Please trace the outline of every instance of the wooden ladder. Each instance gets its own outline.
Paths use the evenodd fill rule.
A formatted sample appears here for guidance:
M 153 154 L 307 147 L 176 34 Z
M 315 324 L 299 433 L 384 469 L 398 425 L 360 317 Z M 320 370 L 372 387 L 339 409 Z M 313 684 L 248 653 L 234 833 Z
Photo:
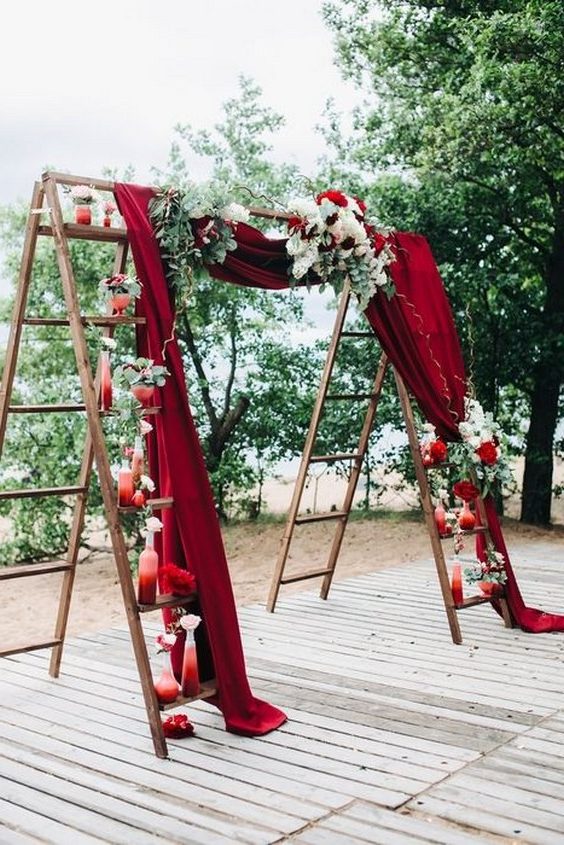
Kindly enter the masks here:
M 95 460 L 114 555 L 155 753 L 164 759 L 168 754 L 159 710 L 178 706 L 216 694 L 215 683 L 210 680 L 201 685 L 200 695 L 188 699 L 179 697 L 172 705 L 160 706 L 157 699 L 140 614 L 193 603 L 197 596 L 181 597 L 161 594 L 152 605 L 138 605 L 132 579 L 127 551 L 120 520 L 122 512 L 136 509 L 118 507 L 102 425 L 102 417 L 109 412 L 99 411 L 100 370 L 93 376 L 83 328 L 89 325 L 101 326 L 105 337 L 111 337 L 117 325 L 145 325 L 145 318 L 130 316 L 87 316 L 81 315 L 68 241 L 74 238 L 116 243 L 113 274 L 125 272 L 128 253 L 128 239 L 126 229 L 64 223 L 59 194 L 59 185 L 88 185 L 100 191 L 113 193 L 114 183 L 104 180 L 47 172 L 35 186 L 26 227 L 22 260 L 12 318 L 0 395 L 0 458 L 2 453 L 9 413 L 53 413 L 86 412 L 88 425 L 79 477 L 76 485 L 63 487 L 22 489 L 0 492 L 0 499 L 51 496 L 75 496 L 76 500 L 70 530 L 66 560 L 13 567 L 0 568 L 0 580 L 64 572 L 53 638 L 47 640 L 27 642 L 11 648 L 0 649 L 0 657 L 45 648 L 52 649 L 49 672 L 54 679 L 59 675 L 82 532 L 84 527 L 88 492 Z M 22 331 L 24 325 L 46 326 L 69 326 L 83 395 L 83 404 L 32 405 L 10 405 Z M 38 236 L 53 237 L 67 311 L 67 318 L 26 317 L 26 306 Z M 147 503 L 156 513 L 175 504 L 171 498 L 152 498 Z M 40 224 L 41 214 L 50 215 L 50 225 Z M 149 408 L 142 413 L 158 413 L 159 408 Z
M 341 340 L 345 338 L 375 338 L 374 331 L 346 331 L 344 327 L 351 298 L 350 286 L 346 284 L 341 295 L 318 392 L 316 398 L 284 531 L 267 601 L 267 611 L 274 611 L 282 585 L 322 577 L 320 597 L 326 600 L 332 582 L 368 444 L 389 362 L 385 352 L 381 355 L 370 394 L 329 394 L 329 387 Z M 434 557 L 438 578 L 452 639 L 455 644 L 463 643 L 456 611 L 495 600 L 499 602 L 505 625 L 512 628 L 511 616 L 504 597 L 473 596 L 456 605 L 453 598 L 442 542 L 450 538 L 440 536 L 437 528 L 427 475 L 422 459 L 412 405 L 405 384 L 396 369 L 392 367 L 407 432 L 410 450 L 414 464 L 421 503 Z M 369 401 L 355 453 L 314 454 L 316 440 L 326 401 L 333 400 Z M 351 461 L 351 469 L 341 509 L 315 514 L 300 514 L 300 507 L 310 466 L 316 463 L 332 464 L 340 461 Z M 333 520 L 336 524 L 326 566 L 286 576 L 285 571 L 296 526 Z M 477 499 L 481 527 L 462 533 L 466 535 L 490 532 L 482 499 Z

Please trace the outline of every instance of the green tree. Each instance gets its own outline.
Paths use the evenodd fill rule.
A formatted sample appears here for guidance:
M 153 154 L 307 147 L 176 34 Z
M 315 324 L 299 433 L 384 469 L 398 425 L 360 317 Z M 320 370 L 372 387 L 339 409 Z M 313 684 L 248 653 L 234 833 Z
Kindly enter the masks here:
M 478 314 L 483 336 L 497 359 L 503 353 L 515 364 L 513 379 L 509 380 L 511 366 L 506 367 L 507 386 L 525 394 L 530 411 L 523 493 L 522 520 L 535 523 L 550 522 L 554 437 L 559 415 L 559 399 L 564 370 L 564 98 L 564 16 L 561 3 L 542 0 L 497 0 L 485 3 L 456 0 L 425 2 L 418 0 L 391 0 L 385 6 L 374 0 L 337 0 L 325 4 L 325 18 L 335 33 L 340 64 L 346 74 L 375 95 L 375 103 L 356 114 L 356 125 L 362 140 L 357 149 L 357 160 L 379 172 L 394 167 L 410 179 L 435 180 L 437 199 L 466 212 L 467 224 L 455 213 L 457 228 L 449 239 L 463 246 L 478 222 L 476 251 L 482 254 L 474 270 L 480 278 Z M 489 368 L 490 397 L 496 392 L 497 371 L 484 354 L 481 366 Z M 462 278 L 453 262 L 451 279 L 461 281 L 468 293 L 475 294 L 472 277 Z M 513 341 L 504 337 L 508 315 L 512 318 Z M 492 273 L 502 265 L 503 283 Z

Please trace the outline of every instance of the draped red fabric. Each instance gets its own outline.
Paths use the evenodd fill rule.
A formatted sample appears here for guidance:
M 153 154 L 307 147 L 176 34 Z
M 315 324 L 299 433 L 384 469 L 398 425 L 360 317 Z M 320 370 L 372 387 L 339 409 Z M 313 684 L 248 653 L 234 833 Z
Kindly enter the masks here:
M 458 440 L 458 423 L 463 419 L 466 385 L 463 358 L 450 306 L 428 243 L 422 236 L 396 232 L 391 238 L 396 260 L 390 268 L 397 294 L 389 300 L 379 292 L 365 313 L 381 344 L 418 403 L 424 415 L 446 440 Z M 234 725 L 232 712 L 227 716 L 224 695 L 234 703 L 249 696 L 231 591 L 225 599 L 228 604 L 228 630 L 236 631 L 236 665 L 229 674 L 223 664 L 226 648 L 213 639 L 219 620 L 206 605 L 216 591 L 223 597 L 228 576 L 222 544 L 201 452 L 189 412 L 179 350 L 174 342 L 167 345 L 167 364 L 174 374 L 162 392 L 163 414 L 157 418 L 157 441 L 150 454 L 150 468 L 159 465 L 160 494 L 181 497 L 184 506 L 165 513 L 164 559 L 190 566 L 198 578 L 211 649 L 220 685 L 220 700 L 228 725 Z M 172 313 L 157 246 L 147 216 L 147 205 L 153 191 L 133 185 L 118 185 L 117 198 L 132 238 L 132 248 L 138 274 L 143 283 L 149 355 L 159 361 L 162 342 L 170 333 Z M 239 223 L 236 234 L 237 249 L 227 254 L 224 264 L 208 267 L 211 276 L 235 284 L 277 290 L 288 288 L 288 260 L 284 239 L 270 239 L 249 225 Z M 485 504 L 494 545 L 505 557 L 508 577 L 507 592 L 509 606 L 516 623 L 529 632 L 564 630 L 564 616 L 551 615 L 525 606 L 510 563 L 492 498 L 487 498 Z M 245 718 L 236 717 L 237 729 L 253 721 L 256 704 L 244 705 Z M 245 693 L 239 696 L 237 685 L 243 678 Z M 225 687 L 221 687 L 223 670 L 225 670 Z
M 281 725 L 287 717 L 281 710 L 253 697 L 248 683 L 235 606 L 219 525 L 198 437 L 189 408 L 182 361 L 176 341 L 172 339 L 166 346 L 166 365 L 171 374 L 159 394 L 161 413 L 151 418 L 155 428 L 147 439 L 150 475 L 157 482 L 159 495 L 174 497 L 174 508 L 162 510 L 163 529 L 159 537 L 160 562 L 173 562 L 192 571 L 197 579 L 198 595 L 204 621 L 196 631 L 199 667 L 204 679 L 216 675 L 218 690 L 217 704 L 223 713 L 228 731 L 249 735 L 263 734 Z M 116 196 L 120 211 L 126 222 L 137 274 L 143 286 L 143 294 L 138 303 L 138 313 L 147 319 L 145 330 L 138 332 L 138 353 L 161 363 L 163 344 L 172 334 L 173 312 L 157 244 L 146 211 L 153 190 L 132 185 L 116 184 Z M 178 673 L 182 642 L 179 638 L 173 656 L 173 664 Z

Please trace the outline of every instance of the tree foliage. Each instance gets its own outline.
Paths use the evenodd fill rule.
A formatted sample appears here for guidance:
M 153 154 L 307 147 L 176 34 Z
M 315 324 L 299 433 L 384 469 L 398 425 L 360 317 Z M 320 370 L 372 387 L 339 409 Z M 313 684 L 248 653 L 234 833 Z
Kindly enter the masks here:
M 564 16 L 561 3 L 524 0 L 495 2 L 392 0 L 384 5 L 374 0 L 337 0 L 325 4 L 325 18 L 334 31 L 341 68 L 370 94 L 371 102 L 356 112 L 354 142 L 344 150 L 334 121 L 329 123 L 329 132 L 356 166 L 357 180 L 367 172 L 392 175 L 378 179 L 373 191 L 388 208 L 390 199 L 397 201 L 389 219 L 395 225 L 414 224 L 428 235 L 445 275 L 460 327 L 469 346 L 467 311 L 471 314 L 474 337 L 476 387 L 486 405 L 497 412 L 518 408 L 529 412 L 522 518 L 542 524 L 550 520 L 552 458 L 564 369 L 564 145 Z

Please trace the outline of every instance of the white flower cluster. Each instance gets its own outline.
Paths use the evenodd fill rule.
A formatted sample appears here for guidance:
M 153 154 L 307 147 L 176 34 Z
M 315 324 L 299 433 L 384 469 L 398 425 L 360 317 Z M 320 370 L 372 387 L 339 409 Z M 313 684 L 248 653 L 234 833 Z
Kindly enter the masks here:
M 242 222 L 247 223 L 250 218 L 250 213 L 245 207 L 235 202 L 230 202 L 229 204 L 220 209 L 219 214 L 225 220 L 232 222 Z
M 472 448 L 473 461 L 480 463 L 480 458 L 476 451 L 483 443 L 498 443 L 501 431 L 490 412 L 485 412 L 478 400 L 466 396 L 465 401 L 465 420 L 459 424 L 459 432 L 463 442 Z M 501 455 L 501 448 L 496 444 L 497 458 Z
M 377 254 L 374 240 L 377 230 L 364 219 L 364 211 L 357 200 L 339 192 L 327 192 L 336 194 L 337 203 L 323 195 L 315 199 L 296 198 L 290 201 L 287 210 L 295 219 L 290 221 L 290 235 L 287 241 L 286 250 L 293 260 L 291 274 L 295 280 L 303 279 L 311 269 L 322 281 L 331 283 L 337 291 L 341 289 L 345 279 L 349 278 L 353 291 L 359 296 L 360 306 L 363 310 L 379 288 L 389 288 L 391 283 L 386 269 L 395 259 L 388 243 L 384 243 Z
M 75 185 L 70 188 L 70 195 L 74 204 L 88 204 L 92 203 L 97 199 L 97 195 L 93 188 L 87 185 Z

